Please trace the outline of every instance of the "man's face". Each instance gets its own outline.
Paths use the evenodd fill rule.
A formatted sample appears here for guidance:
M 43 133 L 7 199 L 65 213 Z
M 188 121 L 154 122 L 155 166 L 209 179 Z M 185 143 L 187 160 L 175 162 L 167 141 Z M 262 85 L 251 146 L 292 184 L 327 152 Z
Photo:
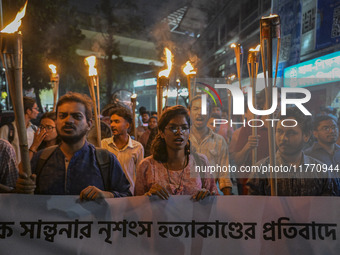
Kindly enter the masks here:
M 205 128 L 206 126 L 207 128 L 207 123 L 209 119 L 209 112 L 208 115 L 202 115 L 201 112 L 201 99 L 197 99 L 192 102 L 191 112 L 190 110 L 190 116 L 192 120 L 193 125 L 196 129 L 200 130 Z
M 212 112 L 213 115 L 214 113 L 219 115 L 217 116 L 220 116 L 221 119 L 222 113 L 222 112 L 220 108 L 221 107 L 215 107 L 217 106 L 213 107 Z
M 111 122 L 110 127 L 111 125 L 112 134 L 115 136 L 123 135 L 127 134 L 127 131 L 130 125 L 129 125 L 128 121 L 127 121 L 122 117 L 118 116 L 117 114 L 113 114 L 111 117 Z
M 83 104 L 76 102 L 66 102 L 58 107 L 58 111 L 56 125 L 58 134 L 65 143 L 70 144 L 74 144 L 78 142 L 85 137 L 87 133 L 90 129 L 92 124 L 92 120 L 86 121 L 85 108 Z
M 158 125 L 157 120 L 154 118 L 150 118 L 148 123 L 148 127 L 149 129 L 153 129 L 157 127 Z
M 320 122 L 318 127 L 316 131 L 315 129 L 313 132 L 314 135 L 317 139 L 319 143 L 326 144 L 331 144 L 329 145 L 336 143 L 337 140 L 339 135 L 339 130 L 337 126 L 337 124 L 334 120 L 328 119 L 330 120 L 325 120 Z
M 149 119 L 149 114 L 145 113 L 143 114 L 142 115 L 142 119 L 143 123 L 147 123 Z
M 28 116 L 30 120 L 35 119 L 36 119 L 39 113 L 39 109 L 36 103 L 35 103 L 31 109 L 29 109 L 26 111 Z
M 308 135 L 303 134 L 303 133 L 299 125 L 298 125 L 294 127 L 284 127 L 282 124 L 282 120 L 278 122 L 276 129 L 276 143 L 281 154 L 284 155 L 288 155 L 286 156 L 297 154 L 301 152 L 303 147 L 304 143 L 308 142 L 310 136 Z M 285 122 L 285 126 L 294 124 L 290 122 Z

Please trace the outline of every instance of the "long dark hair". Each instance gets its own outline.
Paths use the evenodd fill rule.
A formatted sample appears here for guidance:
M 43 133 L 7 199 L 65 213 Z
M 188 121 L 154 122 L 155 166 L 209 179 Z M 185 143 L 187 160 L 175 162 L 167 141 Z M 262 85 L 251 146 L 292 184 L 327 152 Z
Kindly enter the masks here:
M 158 123 L 158 130 L 164 133 L 165 128 L 172 119 L 179 115 L 183 115 L 188 123 L 189 127 L 190 125 L 190 118 L 188 112 L 188 110 L 184 107 L 180 105 L 176 105 L 168 108 L 162 114 Z M 151 148 L 151 152 L 153 156 L 154 159 L 163 163 L 167 162 L 168 158 L 167 157 L 167 152 L 165 139 L 161 137 L 161 135 L 159 131 L 152 144 Z M 185 147 L 185 154 L 188 155 L 190 154 L 190 143 L 188 140 L 188 144 Z

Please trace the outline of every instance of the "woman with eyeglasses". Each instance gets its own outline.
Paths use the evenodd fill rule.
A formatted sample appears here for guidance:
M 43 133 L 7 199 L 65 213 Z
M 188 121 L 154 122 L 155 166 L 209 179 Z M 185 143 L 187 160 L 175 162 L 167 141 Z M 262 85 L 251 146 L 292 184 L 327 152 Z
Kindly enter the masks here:
M 140 164 L 137 170 L 136 184 L 135 189 L 135 195 L 145 195 L 149 196 L 156 195 L 162 199 L 168 199 L 170 195 L 191 195 L 193 200 L 197 201 L 201 200 L 210 195 L 218 194 L 217 188 L 213 177 L 207 174 L 202 179 L 199 174 L 194 172 L 195 166 L 207 166 L 208 164 L 206 157 L 200 154 L 194 153 L 190 153 L 189 130 L 190 124 L 190 118 L 187 110 L 185 107 L 177 105 L 166 109 L 160 118 L 158 127 L 159 131 L 152 144 L 151 152 L 152 156 L 145 158 Z
M 60 143 L 60 139 L 58 137 L 58 133 L 57 135 L 55 120 L 56 122 L 56 113 L 54 112 L 47 112 L 41 117 L 39 129 L 35 132 L 34 137 L 33 143 L 29 149 L 29 152 L 30 160 L 36 152 L 40 150 Z

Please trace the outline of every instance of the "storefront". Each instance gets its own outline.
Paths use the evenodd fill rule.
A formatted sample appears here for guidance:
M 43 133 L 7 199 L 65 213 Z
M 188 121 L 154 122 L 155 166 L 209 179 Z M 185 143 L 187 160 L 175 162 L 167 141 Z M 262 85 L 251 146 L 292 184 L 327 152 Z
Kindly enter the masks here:
M 284 87 L 301 88 L 306 88 L 311 91 L 311 99 L 306 106 L 314 115 L 320 112 L 320 107 L 325 107 L 327 106 L 335 108 L 340 108 L 340 51 L 339 51 L 310 60 L 285 68 L 284 73 Z

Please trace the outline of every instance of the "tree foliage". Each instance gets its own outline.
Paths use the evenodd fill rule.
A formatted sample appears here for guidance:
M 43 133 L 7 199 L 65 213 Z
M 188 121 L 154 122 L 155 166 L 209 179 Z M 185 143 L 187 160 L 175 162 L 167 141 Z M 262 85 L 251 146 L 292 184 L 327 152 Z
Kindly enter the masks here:
M 38 0 L 29 0 L 25 16 L 22 23 L 21 30 L 23 34 L 23 85 L 25 89 L 29 89 L 34 88 L 35 93 L 38 105 L 41 107 L 39 92 L 42 90 L 51 88 L 49 75 L 50 71 L 47 65 L 51 63 L 56 64 L 60 79 L 60 90 L 65 92 L 68 89 L 79 87 L 81 80 L 85 81 L 83 74 L 84 65 L 79 57 L 75 53 L 76 47 L 84 37 L 78 27 L 78 22 L 75 11 L 68 6 L 68 0 L 46 0 L 42 1 Z M 18 10 L 26 1 L 11 1 L 12 7 L 14 2 Z M 87 83 L 81 82 L 85 85 Z
M 115 87 L 124 88 L 128 89 L 130 84 L 132 84 L 134 73 L 133 67 L 124 62 L 120 55 L 119 43 L 115 38 L 116 35 L 122 35 L 129 34 L 129 36 L 133 35 L 136 31 L 140 31 L 142 24 L 141 18 L 136 13 L 137 7 L 133 1 L 129 0 L 118 0 L 113 2 L 109 0 L 101 0 L 97 7 L 97 17 L 95 26 L 97 31 L 102 33 L 104 40 L 100 42 L 98 42 L 103 52 L 104 58 L 103 64 L 105 76 L 105 82 L 106 102 L 110 103 L 112 93 Z

